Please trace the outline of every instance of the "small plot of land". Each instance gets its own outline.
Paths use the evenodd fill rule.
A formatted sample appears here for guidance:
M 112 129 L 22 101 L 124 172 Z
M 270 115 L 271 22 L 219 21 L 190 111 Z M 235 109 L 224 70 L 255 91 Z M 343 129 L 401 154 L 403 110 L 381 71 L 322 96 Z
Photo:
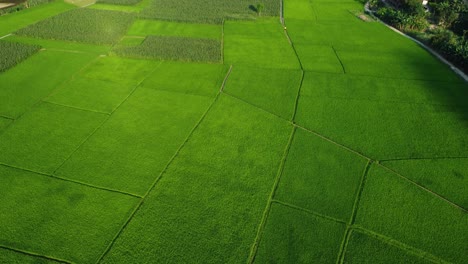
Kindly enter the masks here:
M 0 33 L 9 34 L 0 43 L 0 263 L 373 263 L 464 263 L 468 257 L 467 243 L 468 211 L 468 85 L 416 44 L 377 23 L 363 21 L 354 14 L 362 12 L 362 3 L 352 0 L 283 0 L 284 25 L 279 18 L 280 1 L 263 1 L 264 9 L 257 2 L 233 1 L 108 0 L 82 9 L 57 1 L 0 18 Z

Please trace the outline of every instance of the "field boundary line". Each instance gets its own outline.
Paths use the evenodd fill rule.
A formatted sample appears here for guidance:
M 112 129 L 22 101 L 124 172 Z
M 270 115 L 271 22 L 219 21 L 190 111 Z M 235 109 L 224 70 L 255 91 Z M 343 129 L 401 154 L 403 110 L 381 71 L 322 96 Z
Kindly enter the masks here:
M 402 179 L 416 186 L 426 192 L 445 202 L 458 209 L 465 213 L 468 213 L 468 210 L 461 206 L 453 202 L 441 195 L 429 189 L 410 179 L 406 177 L 394 170 L 384 165 L 379 162 L 379 163 L 376 164 L 378 165 L 384 169 L 396 175 Z
M 272 199 L 272 202 L 275 203 L 300 211 L 302 211 L 315 216 L 321 218 L 339 223 L 347 225 L 346 224 L 348 223 L 346 221 L 338 219 L 338 218 L 331 217 L 324 214 L 319 213 L 312 210 L 308 209 L 298 206 L 285 202 L 276 199 Z
M 433 263 L 440 263 L 447 264 L 451 263 L 444 260 L 437 256 L 431 254 L 421 249 L 414 247 L 392 238 L 386 236 L 376 232 L 360 226 L 353 225 L 351 228 L 353 232 L 359 232 L 376 239 L 388 245 L 398 248 L 403 251 L 411 255 L 419 257 Z
M 321 133 L 316 132 L 304 127 L 294 123 L 293 125 L 303 130 L 313 134 L 327 141 L 336 145 L 353 153 L 369 161 L 376 161 L 376 160 L 366 156 L 363 154 L 346 146 L 339 143 L 330 139 L 325 136 L 320 134 Z
M 194 133 L 200 125 L 205 119 L 209 112 L 213 107 L 218 100 L 221 94 L 221 90 L 223 89 L 226 82 L 229 76 L 230 72 L 228 71 L 221 86 L 220 90 L 217 95 L 213 100 L 206 110 L 195 125 L 191 130 L 185 139 L 178 148 L 162 170 L 155 179 L 150 187 L 146 192 L 140 201 L 136 206 L 128 218 L 123 224 L 119 230 L 101 255 L 97 260 L 96 263 L 99 263 L 106 256 L 113 246 L 117 240 L 124 231 L 138 211 L 139 211 L 146 199 L 150 193 L 155 187 L 163 176 L 167 171 L 170 166 L 179 154 Z
M 369 171 L 374 161 L 369 160 L 366 165 L 362 174 L 360 184 L 356 193 L 352 211 L 351 215 L 346 228 L 345 234 L 343 235 L 343 239 L 341 244 L 339 253 L 337 257 L 336 263 L 338 264 L 344 262 L 345 252 L 346 254 L 347 247 L 352 230 L 352 226 L 353 226 L 356 218 L 362 196 L 363 191 L 366 183 Z
M 230 75 L 232 71 L 233 65 L 230 65 L 230 66 L 227 73 L 224 78 L 221 85 L 220 89 L 217 96 L 219 96 L 220 93 L 224 93 L 224 88 Z
M 57 176 L 52 174 L 48 174 L 43 172 L 40 172 L 29 169 L 11 165 L 1 162 L 0 161 L 0 166 L 2 166 L 18 170 L 20 170 L 28 172 L 37 174 L 42 176 L 51 178 L 68 182 L 81 185 L 95 189 L 97 189 L 121 194 L 138 198 L 143 198 L 139 195 L 127 192 L 109 188 L 98 186 L 75 180 L 64 177 Z
M 41 100 L 45 103 L 47 103 L 55 105 L 64 107 L 73 109 L 78 110 L 89 112 L 100 114 L 106 115 L 110 115 L 110 113 L 106 112 L 97 111 L 97 110 L 86 109 L 78 107 L 67 105 L 62 104 L 51 101 L 45 100 Z
M 8 37 L 12 35 L 14 33 L 10 33 L 10 34 L 5 35 L 1 37 L 0 38 L 1 39 L 7 38 Z
M 344 74 L 346 74 L 346 70 L 344 65 L 340 57 L 339 56 L 337 51 L 333 45 L 331 47 L 333 50 L 336 57 L 340 63 L 341 66 Z
M 225 21 L 224 17 L 222 21 L 221 34 L 221 63 L 224 64 L 224 38 L 225 34 L 224 31 L 225 25 Z M 231 66 L 232 68 L 232 65 Z
M 453 156 L 455 157 L 430 157 L 424 158 L 426 157 L 414 158 L 402 158 L 384 159 L 380 160 L 381 163 L 390 162 L 406 161 L 417 160 L 435 160 L 454 159 L 468 159 L 468 157 L 457 157 Z
M 15 118 L 10 117 L 2 115 L 0 115 L 0 118 L 2 118 L 10 120 L 15 120 Z
M 295 120 L 298 108 L 300 97 L 304 80 L 305 78 L 305 71 L 301 69 L 301 78 L 297 92 L 297 94 L 295 100 L 294 108 L 293 113 L 291 120 L 292 123 L 295 123 Z
M 418 40 L 408 35 L 388 24 L 384 22 L 376 16 L 375 16 L 373 11 L 369 9 L 369 2 L 367 2 L 364 6 L 365 12 L 372 15 L 376 20 L 384 25 L 393 31 L 416 43 L 430 53 L 440 61 L 448 66 L 449 66 L 449 68 L 466 82 L 468 82 L 468 76 L 462 71 L 457 67 L 446 59 L 439 53 L 437 51 Z
M 297 128 L 293 126 L 291 132 L 290 136 L 284 150 L 273 185 L 265 207 L 260 223 L 257 230 L 257 233 L 250 251 L 248 262 L 250 264 L 254 262 L 256 255 L 261 239 L 264 230 L 269 216 L 275 194 L 282 176 L 289 151 L 291 147 L 294 136 Z
M 151 72 L 138 83 L 135 86 L 132 90 L 117 106 L 112 112 L 108 114 L 104 120 L 86 137 L 85 138 L 65 160 L 56 168 L 52 174 L 55 175 L 58 170 L 80 149 L 88 140 L 90 138 L 106 123 L 119 108 L 121 105 L 125 103 L 128 99 L 137 89 L 149 76 L 159 68 L 162 62 L 160 62 Z
M 255 105 L 243 99 L 229 93 L 223 91 L 223 95 L 224 94 L 235 99 L 240 101 L 253 107 L 261 111 L 270 115 L 272 115 L 289 123 L 291 122 L 285 118 L 280 116 L 265 109 Z
M 24 250 L 11 247 L 2 245 L 0 245 L 0 249 L 1 248 L 26 255 L 33 256 L 33 257 L 40 258 L 57 262 L 62 263 L 72 264 L 72 262 L 65 260 L 49 256 L 43 255 L 36 253 Z

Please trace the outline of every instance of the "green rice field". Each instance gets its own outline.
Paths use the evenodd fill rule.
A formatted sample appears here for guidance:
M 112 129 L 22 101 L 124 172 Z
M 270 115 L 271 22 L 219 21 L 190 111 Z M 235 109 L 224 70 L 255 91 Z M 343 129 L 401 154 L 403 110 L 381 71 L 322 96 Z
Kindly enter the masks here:
M 420 46 L 372 19 L 365 21 L 355 14 L 364 14 L 364 1 L 352 0 L 179 0 L 102 0 L 83 8 L 59 0 L 0 17 L 0 263 L 339 263 L 419 263 L 468 263 L 468 83 Z

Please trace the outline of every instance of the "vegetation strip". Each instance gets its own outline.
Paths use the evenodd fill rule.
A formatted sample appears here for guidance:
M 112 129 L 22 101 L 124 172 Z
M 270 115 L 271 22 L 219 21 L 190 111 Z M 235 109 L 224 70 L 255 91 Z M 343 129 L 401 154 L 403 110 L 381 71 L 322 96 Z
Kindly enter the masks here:
M 250 264 L 254 262 L 263 231 L 265 227 L 271 209 L 273 198 L 278 187 L 284 167 L 286 160 L 296 129 L 297 128 L 293 126 L 289 140 L 284 150 L 283 157 L 279 166 L 276 178 L 271 190 L 270 196 L 269 197 L 263 214 L 262 219 L 258 228 L 257 234 L 251 249 L 248 262 Z
M 468 213 L 468 210 L 457 204 L 451 201 L 439 194 L 427 188 L 408 178 L 399 173 L 392 169 L 378 162 L 377 164 L 383 168 L 393 173 L 403 179 L 415 185 L 421 189 L 444 201 L 446 202 L 452 206 L 464 212 L 464 213 Z
M 5 246 L 1 245 L 0 244 L 0 248 L 1 248 L 23 254 L 39 258 L 46 260 L 62 263 L 72 264 L 72 262 L 52 257 L 39 254 L 23 250 Z
M 70 108 L 76 109 L 79 110 L 92 112 L 101 114 L 110 115 L 110 113 L 99 111 L 87 109 L 77 107 L 73 106 L 60 104 L 55 102 L 47 101 L 42 100 L 42 101 L 52 104 L 65 107 Z
M 142 198 L 129 217 L 124 223 L 119 231 L 111 242 L 106 249 L 99 258 L 97 262 L 98 263 L 103 259 L 110 250 L 114 244 L 117 239 L 128 225 L 133 217 L 139 210 L 145 201 L 148 195 L 154 188 L 165 173 L 169 167 L 178 155 L 179 152 L 181 151 L 192 135 L 202 122 L 210 110 L 214 105 L 222 92 L 218 92 L 218 93 L 210 105 L 207 109 L 203 114 L 200 119 L 190 132 L 186 138 L 182 143 L 168 162 L 165 167 L 156 178 L 150 187 Z M 221 86 L 220 91 L 224 88 L 225 83 L 229 77 L 230 71 L 228 71 Z M 232 68 L 232 64 L 230 68 Z

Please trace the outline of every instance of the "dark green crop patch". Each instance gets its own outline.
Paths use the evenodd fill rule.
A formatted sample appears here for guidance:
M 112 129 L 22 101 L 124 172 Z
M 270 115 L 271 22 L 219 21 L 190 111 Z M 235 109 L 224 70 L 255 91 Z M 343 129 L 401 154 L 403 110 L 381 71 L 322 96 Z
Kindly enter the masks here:
M 38 51 L 41 47 L 37 45 L 29 45 L 18 43 L 4 41 L 0 41 L 0 72 L 3 72 L 13 67 L 21 62 Z
M 197 62 L 221 62 L 221 44 L 220 40 L 210 39 L 188 38 L 182 37 L 148 36 L 140 45 L 129 47 L 121 47 L 114 50 L 117 55 L 125 57 L 130 57 L 152 59 Z
M 54 39 L 81 42 L 104 45 L 111 45 L 117 43 L 134 20 L 134 15 L 129 13 L 123 12 L 102 10 L 83 8 L 79 8 L 58 15 L 39 22 L 23 29 L 18 30 L 15 34 L 48 39 Z
M 123 5 L 135 5 L 141 2 L 143 0 L 99 0 L 95 2 L 97 3 L 104 4 Z

